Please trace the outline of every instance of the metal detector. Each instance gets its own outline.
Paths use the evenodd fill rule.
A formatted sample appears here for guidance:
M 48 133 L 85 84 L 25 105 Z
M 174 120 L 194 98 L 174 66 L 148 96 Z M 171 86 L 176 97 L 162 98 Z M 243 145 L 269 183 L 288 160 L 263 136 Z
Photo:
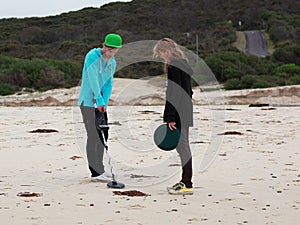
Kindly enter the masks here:
M 125 184 L 121 183 L 116 181 L 115 176 L 115 175 L 113 172 L 113 168 L 110 155 L 109 156 L 107 141 L 104 134 L 104 131 L 108 131 L 109 127 L 107 123 L 107 118 L 104 112 L 100 112 L 100 111 L 96 109 L 95 111 L 96 123 L 97 130 L 100 131 L 102 138 L 103 144 L 106 150 L 106 153 L 108 157 L 108 164 L 110 168 L 110 171 L 112 175 L 112 181 L 108 183 L 107 182 L 107 187 L 112 188 L 121 189 L 125 187 Z

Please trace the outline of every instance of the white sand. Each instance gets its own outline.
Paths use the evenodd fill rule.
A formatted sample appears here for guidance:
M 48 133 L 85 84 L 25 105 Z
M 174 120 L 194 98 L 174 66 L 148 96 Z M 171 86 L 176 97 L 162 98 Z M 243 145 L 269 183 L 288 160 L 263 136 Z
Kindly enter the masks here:
M 73 111 L 72 107 L 0 107 L 1 121 L 0 206 L 1 224 L 147 224 L 294 224 L 298 224 L 300 201 L 300 159 L 299 152 L 300 140 L 299 123 L 300 107 L 263 108 L 250 108 L 246 106 L 226 106 L 227 110 L 220 106 L 195 106 L 195 125 L 191 133 L 191 145 L 194 157 L 194 182 L 195 192 L 193 196 L 169 196 L 165 187 L 178 181 L 180 174 L 179 159 L 174 152 L 162 152 L 151 145 L 152 136 L 151 129 L 159 123 L 161 115 L 152 112 L 161 112 L 162 106 L 134 107 L 127 119 L 134 117 L 139 120 L 129 126 L 125 116 L 120 115 L 119 111 L 128 112 L 126 108 L 111 106 L 110 117 L 111 126 L 109 142 L 110 151 L 116 161 L 118 180 L 127 184 L 125 190 L 138 190 L 151 195 L 147 197 L 128 197 L 113 195 L 112 190 L 107 188 L 105 184 L 90 182 L 87 166 L 80 142 L 84 142 L 78 131 L 80 124 L 75 115 L 72 120 Z M 222 143 L 216 151 L 217 157 L 206 171 L 200 171 L 200 165 L 209 145 L 214 140 L 211 136 L 212 127 L 217 125 L 213 120 L 214 112 L 222 112 L 224 119 L 221 133 L 225 131 L 238 131 L 244 135 L 219 136 L 224 138 Z M 27 132 L 40 128 L 57 129 L 59 133 L 40 134 Z M 18 197 L 17 193 L 26 191 L 42 193 L 42 197 Z M 128 140 L 132 138 L 133 142 L 123 140 L 122 127 L 129 130 Z M 147 178 L 130 178 L 130 174 L 151 176 Z M 81 156 L 84 157 L 71 161 L 71 156 Z M 145 114 L 144 110 L 154 111 Z
M 195 105 L 195 125 L 191 130 L 190 141 L 194 159 L 194 196 L 171 196 L 166 191 L 166 187 L 180 180 L 180 172 L 179 159 L 175 151 L 163 152 L 155 147 L 152 138 L 154 130 L 161 122 L 162 105 L 140 106 L 136 100 L 132 106 L 126 106 L 126 101 L 159 93 L 163 99 L 163 90 L 159 85 L 143 86 L 143 80 L 138 86 L 130 87 L 132 81 L 128 80 L 125 85 L 117 82 L 113 95 L 114 105 L 109 108 L 110 129 L 109 148 L 118 181 L 125 183 L 126 187 L 120 191 L 136 190 L 152 195 L 147 197 L 132 197 L 113 195 L 113 189 L 106 188 L 106 184 L 90 182 L 84 147 L 85 143 L 85 135 L 78 107 L 0 107 L 1 122 L 0 155 L 0 212 L 1 224 L 31 225 L 94 224 L 130 225 L 135 224 L 149 225 L 158 224 L 256 224 L 298 224 L 300 203 L 300 157 L 299 153 L 300 139 L 300 107 L 248 107 L 248 105 Z M 61 95 L 52 95 L 61 102 L 66 101 L 76 94 L 71 95 L 59 90 L 54 90 Z M 20 197 L 16 195 L 24 191 L 42 193 L 41 197 Z M 35 129 L 56 129 L 57 133 L 28 133 Z M 239 132 L 243 135 L 218 135 L 230 131 Z M 195 97 L 195 101 L 205 101 L 213 98 L 200 99 Z M 73 156 L 82 157 L 71 160 Z M 14 98 L 10 95 L 6 100 Z

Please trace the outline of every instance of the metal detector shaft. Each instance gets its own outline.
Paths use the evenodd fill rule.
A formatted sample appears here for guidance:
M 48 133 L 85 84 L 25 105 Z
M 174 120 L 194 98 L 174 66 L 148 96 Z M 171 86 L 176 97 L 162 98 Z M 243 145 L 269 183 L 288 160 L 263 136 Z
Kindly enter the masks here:
M 112 178 L 113 182 L 116 182 L 114 173 L 113 172 L 113 167 L 111 163 L 111 158 L 108 152 L 108 147 L 107 142 L 105 138 L 105 136 L 103 130 L 100 130 L 102 137 L 104 146 L 106 150 L 106 153 L 108 157 L 108 164 L 110 167 L 110 171 L 112 175 Z
M 110 167 L 110 171 L 112 175 L 112 181 L 107 183 L 107 187 L 112 188 L 124 188 L 125 186 L 124 184 L 116 181 L 115 179 L 115 175 L 113 172 L 113 170 L 112 161 L 108 151 L 108 146 L 107 141 L 105 137 L 104 131 L 108 131 L 109 127 L 107 123 L 107 117 L 105 113 L 103 112 L 101 112 L 96 109 L 95 110 L 96 121 L 96 125 L 98 132 L 98 133 L 100 137 L 99 131 L 100 131 L 102 138 L 102 142 L 106 150 L 106 152 L 108 159 L 108 163 Z

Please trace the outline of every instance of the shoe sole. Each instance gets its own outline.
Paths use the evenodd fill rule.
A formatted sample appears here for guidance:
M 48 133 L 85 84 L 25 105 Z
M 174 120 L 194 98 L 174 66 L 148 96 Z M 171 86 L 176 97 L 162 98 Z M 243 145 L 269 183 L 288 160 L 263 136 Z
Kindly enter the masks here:
M 168 191 L 169 194 L 174 195 L 193 195 L 194 192 L 193 191 L 183 192 L 175 191 L 174 189 L 170 188 Z
M 112 181 L 113 180 L 105 180 L 95 179 L 91 179 L 91 182 L 95 182 L 108 183 Z
M 177 192 L 173 193 L 171 192 L 167 192 L 171 195 L 193 195 L 193 192 Z

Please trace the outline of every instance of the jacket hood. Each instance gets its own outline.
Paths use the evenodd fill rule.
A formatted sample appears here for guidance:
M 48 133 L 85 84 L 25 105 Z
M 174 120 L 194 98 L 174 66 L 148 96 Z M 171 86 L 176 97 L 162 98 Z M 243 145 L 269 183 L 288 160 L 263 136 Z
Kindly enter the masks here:
M 92 55 L 93 54 L 96 54 L 98 56 L 102 56 L 101 49 L 102 48 L 95 48 L 91 50 Z
M 186 60 L 184 59 L 177 59 L 172 61 L 171 60 L 170 65 L 178 68 L 182 70 L 186 73 L 191 76 L 193 75 L 193 70 Z

